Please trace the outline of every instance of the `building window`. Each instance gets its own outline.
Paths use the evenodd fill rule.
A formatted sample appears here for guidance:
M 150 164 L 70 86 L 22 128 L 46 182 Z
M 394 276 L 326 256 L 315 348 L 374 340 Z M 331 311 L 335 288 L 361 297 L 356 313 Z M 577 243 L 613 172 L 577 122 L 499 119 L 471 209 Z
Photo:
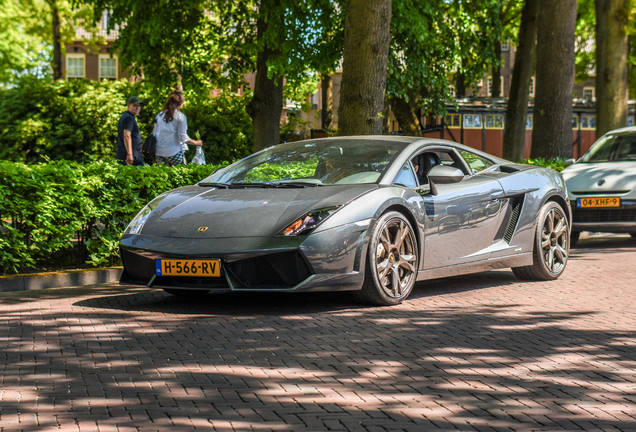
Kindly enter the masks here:
M 491 96 L 492 96 L 492 77 L 488 77 L 488 95 Z M 504 91 L 504 77 L 502 76 L 500 76 L 500 95 L 503 95 Z
M 526 122 L 526 130 L 532 130 L 533 128 L 533 115 L 527 115 Z
M 535 77 L 531 77 L 531 80 L 529 90 L 529 95 L 530 97 L 534 97 L 535 95 Z
M 100 80 L 103 79 L 115 80 L 118 76 L 117 75 L 118 63 L 116 57 L 112 58 L 106 55 L 100 55 L 99 62 L 99 76 Z
M 485 118 L 485 128 L 488 129 L 503 129 L 504 127 L 504 122 L 503 115 L 486 115 Z
M 67 78 L 85 78 L 85 59 L 84 54 L 67 54 Z
M 593 87 L 585 87 L 583 90 L 583 99 L 588 100 L 593 100 L 595 96 L 595 88 Z
M 112 11 L 103 11 L 102 14 L 101 26 L 102 30 L 106 30 L 107 31 L 109 30 L 109 26 L 112 19 Z M 118 30 L 118 25 L 114 23 L 113 28 L 114 30 Z
M 461 128 L 461 114 L 447 114 L 446 119 L 445 117 L 444 123 L 450 128 Z
M 508 40 L 501 42 L 501 51 L 509 51 L 510 49 L 510 41 Z
M 629 116 L 627 121 L 627 125 L 631 127 L 632 126 L 634 126 L 634 117 L 630 116 Z
M 572 118 L 572 128 L 573 130 L 577 130 L 579 126 L 579 119 L 578 115 L 573 115 Z
M 594 115 L 584 115 L 586 116 L 581 116 L 581 120 L 580 125 L 582 130 L 595 130 L 596 128 L 596 119 Z
M 464 114 L 464 128 L 467 129 L 481 129 L 482 127 L 482 119 L 481 115 L 475 114 Z

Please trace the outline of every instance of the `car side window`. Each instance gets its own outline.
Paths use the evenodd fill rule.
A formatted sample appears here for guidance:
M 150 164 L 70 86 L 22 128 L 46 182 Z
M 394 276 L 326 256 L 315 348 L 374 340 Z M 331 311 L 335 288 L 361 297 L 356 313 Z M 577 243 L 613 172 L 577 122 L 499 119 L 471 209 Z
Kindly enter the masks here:
M 478 155 L 468 151 L 458 149 L 458 151 L 462 157 L 470 167 L 473 174 L 477 173 L 486 169 L 496 164 L 491 161 Z
M 404 186 L 408 188 L 413 188 L 417 187 L 417 182 L 411 165 L 408 160 L 402 167 L 392 183 L 399 184 Z

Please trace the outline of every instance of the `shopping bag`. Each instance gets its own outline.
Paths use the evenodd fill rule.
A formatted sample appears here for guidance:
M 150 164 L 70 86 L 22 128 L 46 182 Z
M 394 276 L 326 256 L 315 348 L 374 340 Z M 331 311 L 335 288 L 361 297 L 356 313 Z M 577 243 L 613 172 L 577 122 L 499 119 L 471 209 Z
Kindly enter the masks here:
M 191 163 L 192 164 L 204 165 L 206 164 L 203 150 L 201 146 L 197 146 L 196 148 L 195 155 L 192 160 Z

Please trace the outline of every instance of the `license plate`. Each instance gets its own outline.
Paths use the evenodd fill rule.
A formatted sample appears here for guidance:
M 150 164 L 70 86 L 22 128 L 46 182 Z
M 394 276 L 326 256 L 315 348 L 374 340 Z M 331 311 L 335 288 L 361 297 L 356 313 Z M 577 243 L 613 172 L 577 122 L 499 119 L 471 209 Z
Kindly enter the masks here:
M 156 276 L 184 276 L 207 277 L 220 277 L 220 262 L 218 259 L 208 260 L 186 260 L 164 259 L 155 259 L 156 267 Z
M 592 197 L 588 198 L 577 198 L 577 208 L 590 208 L 613 207 L 620 207 L 621 203 L 620 197 Z

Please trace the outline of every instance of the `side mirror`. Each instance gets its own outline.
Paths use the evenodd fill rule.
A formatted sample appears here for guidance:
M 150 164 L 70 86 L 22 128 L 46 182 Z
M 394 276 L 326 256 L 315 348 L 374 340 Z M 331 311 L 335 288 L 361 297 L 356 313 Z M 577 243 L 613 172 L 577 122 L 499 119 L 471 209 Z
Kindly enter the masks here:
M 564 162 L 565 167 L 567 167 L 576 163 L 576 160 L 572 158 L 568 159 L 567 158 Z
M 432 195 L 438 195 L 436 184 L 448 184 L 457 183 L 464 179 L 465 174 L 461 170 L 457 168 L 448 166 L 440 165 L 436 165 L 428 172 L 427 176 L 431 190 Z

